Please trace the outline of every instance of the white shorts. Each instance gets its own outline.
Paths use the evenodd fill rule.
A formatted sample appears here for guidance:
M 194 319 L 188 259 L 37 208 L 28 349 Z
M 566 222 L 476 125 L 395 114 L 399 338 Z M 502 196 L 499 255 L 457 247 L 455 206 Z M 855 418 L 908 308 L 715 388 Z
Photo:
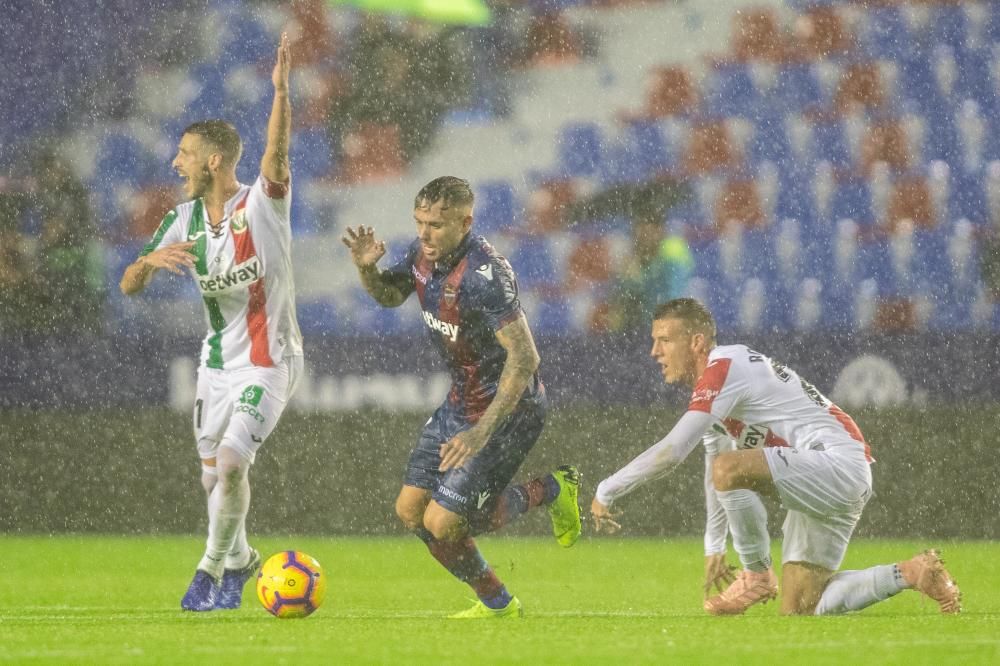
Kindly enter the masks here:
M 820 450 L 798 450 L 787 447 L 775 447 L 763 449 L 776 488 L 787 513 L 783 528 L 783 537 L 782 562 L 806 562 L 834 571 L 838 570 L 846 553 L 848 543 L 872 491 L 871 473 L 862 445 L 853 443 Z
M 194 432 L 199 455 L 202 460 L 216 457 L 218 448 L 224 442 L 253 464 L 256 452 L 273 430 L 294 391 L 303 367 L 303 358 L 299 356 L 285 357 L 278 365 L 268 368 L 254 367 L 231 371 L 199 367 L 193 418 Z

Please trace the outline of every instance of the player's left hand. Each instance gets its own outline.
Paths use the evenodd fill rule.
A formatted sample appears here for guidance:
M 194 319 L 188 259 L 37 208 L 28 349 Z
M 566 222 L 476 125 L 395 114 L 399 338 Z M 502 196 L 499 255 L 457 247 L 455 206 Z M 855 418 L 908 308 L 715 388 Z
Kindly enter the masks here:
M 610 508 L 597 500 L 595 496 L 592 502 L 590 511 L 594 524 L 595 531 L 612 534 L 620 530 L 621 526 L 616 520 L 620 514 L 612 512 Z
M 453 468 L 460 468 L 486 444 L 483 437 L 479 436 L 474 428 L 459 433 L 441 446 L 441 462 L 438 470 L 443 472 Z
M 291 60 L 288 33 L 282 33 L 280 43 L 277 50 L 276 61 L 272 74 L 272 82 L 276 92 L 287 92 L 289 87 L 289 75 Z
M 724 591 L 736 578 L 737 566 L 729 565 L 726 561 L 724 553 L 707 555 L 705 559 L 705 572 L 704 593 L 705 599 L 709 596 L 713 587 L 720 593 Z

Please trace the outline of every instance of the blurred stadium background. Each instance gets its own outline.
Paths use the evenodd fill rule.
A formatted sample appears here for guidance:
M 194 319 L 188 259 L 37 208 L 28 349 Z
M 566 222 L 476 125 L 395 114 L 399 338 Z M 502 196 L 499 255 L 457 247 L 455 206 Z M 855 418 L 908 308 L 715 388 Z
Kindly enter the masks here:
M 199 118 L 222 117 L 233 120 L 246 141 L 240 179 L 252 180 L 263 148 L 274 46 L 282 30 L 293 36 L 293 254 L 309 376 L 295 400 L 300 411 L 347 411 L 359 422 L 381 422 L 359 408 L 427 412 L 446 391 L 447 379 L 421 343 L 422 325 L 413 302 L 396 311 L 380 309 L 363 293 L 339 237 L 346 226 L 374 225 L 397 255 L 412 237 L 411 199 L 422 184 L 443 173 L 468 177 L 478 193 L 477 228 L 508 256 L 519 275 L 522 299 L 543 355 L 543 374 L 557 408 L 580 409 L 595 405 L 646 409 L 621 418 L 620 434 L 639 421 L 647 438 L 666 431 L 670 421 L 649 406 L 681 405 L 681 394 L 664 388 L 647 358 L 643 300 L 687 293 L 707 300 L 719 320 L 723 342 L 748 341 L 797 368 L 845 408 L 894 407 L 890 417 L 873 417 L 899 448 L 961 436 L 974 439 L 996 431 L 1000 260 L 1000 2 L 727 0 L 469 0 L 455 16 L 421 17 L 398 9 L 407 3 L 238 0 L 158 0 L 152 3 L 15 0 L 5 8 L 0 126 L 0 395 L 3 444 L 27 463 L 41 451 L 61 451 L 74 427 L 45 431 L 39 415 L 105 408 L 74 436 L 93 443 L 122 433 L 138 408 L 171 406 L 186 412 L 192 400 L 197 342 L 205 328 L 191 281 L 160 276 L 141 298 L 126 300 L 116 289 L 121 273 L 181 194 L 170 165 L 182 127 Z M 337 438 L 338 425 L 285 422 L 285 436 Z M 31 478 L 16 480 L 8 467 L 8 508 L 31 506 Z M 984 517 L 966 534 L 995 537 L 996 513 L 970 495 Z M 150 438 L 184 416 L 161 417 L 145 424 Z M 978 407 L 982 428 L 959 428 Z M 384 455 L 402 462 L 408 439 Z M 28 518 L 6 528 L 31 529 Z M 956 471 L 970 461 L 956 453 Z

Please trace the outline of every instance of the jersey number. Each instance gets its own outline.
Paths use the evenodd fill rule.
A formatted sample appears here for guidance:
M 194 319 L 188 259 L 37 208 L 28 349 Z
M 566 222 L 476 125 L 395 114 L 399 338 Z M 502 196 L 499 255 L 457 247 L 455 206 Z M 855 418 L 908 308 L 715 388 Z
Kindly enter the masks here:
M 195 403 L 196 424 L 196 428 L 200 429 L 201 425 L 202 417 L 202 411 L 203 399 L 197 399 Z

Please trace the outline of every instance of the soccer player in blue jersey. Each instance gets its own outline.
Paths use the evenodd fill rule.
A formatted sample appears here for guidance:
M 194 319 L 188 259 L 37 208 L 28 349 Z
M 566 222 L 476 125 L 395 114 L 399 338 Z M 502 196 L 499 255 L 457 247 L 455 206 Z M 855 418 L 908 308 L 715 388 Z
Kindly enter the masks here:
M 447 398 L 426 423 L 411 456 L 395 509 L 402 523 L 425 543 L 434 557 L 453 575 L 470 586 L 480 599 L 474 607 L 450 617 L 454 619 L 515 618 L 522 616 L 521 602 L 510 594 L 478 550 L 473 535 L 496 530 L 532 508 L 547 505 L 557 541 L 564 547 L 573 546 L 581 531 L 578 497 L 579 475 L 574 466 L 562 466 L 553 473 L 521 485 L 508 485 L 542 431 L 546 410 L 545 390 L 537 372 L 540 360 L 529 326 L 519 304 L 516 278 L 510 265 L 484 238 L 472 234 L 474 196 L 467 180 L 442 176 L 425 185 L 415 197 L 414 212 L 417 234 L 404 259 L 382 271 L 376 265 L 387 249 L 370 227 L 348 228 L 342 240 L 349 249 L 365 289 L 383 307 L 397 307 L 416 291 L 430 338 L 449 366 L 453 383 Z

